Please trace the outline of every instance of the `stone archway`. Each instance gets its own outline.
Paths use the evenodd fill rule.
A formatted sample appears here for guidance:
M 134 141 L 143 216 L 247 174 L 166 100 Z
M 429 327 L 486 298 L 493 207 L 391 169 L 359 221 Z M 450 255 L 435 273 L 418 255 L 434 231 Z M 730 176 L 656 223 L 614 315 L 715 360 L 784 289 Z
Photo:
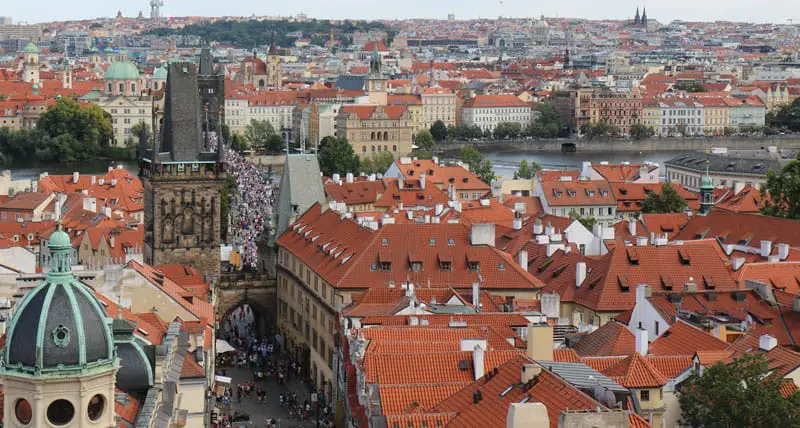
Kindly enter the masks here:
M 225 320 L 239 308 L 246 306 L 252 311 L 254 320 L 256 333 L 260 336 L 275 334 L 277 317 L 276 308 L 276 294 L 275 279 L 270 280 L 264 275 L 223 274 L 217 284 L 216 293 L 216 308 L 217 334 L 220 338 L 224 337 Z
M 252 331 L 255 337 L 262 337 L 273 334 L 270 327 L 274 325 L 269 319 L 269 314 L 266 308 L 263 304 L 252 299 L 243 299 L 235 305 L 228 308 L 226 312 L 221 315 L 219 319 L 219 326 L 218 337 L 227 337 L 227 331 L 226 326 L 232 324 L 236 324 L 232 318 L 244 315 L 249 319 L 253 321 L 247 324 L 252 324 Z M 240 334 L 245 332 L 240 330 Z

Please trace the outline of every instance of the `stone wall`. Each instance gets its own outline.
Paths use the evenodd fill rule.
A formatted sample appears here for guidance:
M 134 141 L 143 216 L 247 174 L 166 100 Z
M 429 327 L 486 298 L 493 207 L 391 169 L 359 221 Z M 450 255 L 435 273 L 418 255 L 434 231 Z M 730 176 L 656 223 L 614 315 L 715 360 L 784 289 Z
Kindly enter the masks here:
M 666 151 L 693 151 L 706 150 L 715 147 L 726 147 L 732 150 L 760 149 L 770 146 L 787 149 L 800 149 L 800 137 L 792 137 L 783 138 L 764 138 L 760 139 L 744 138 L 656 138 L 638 141 L 619 139 L 597 139 L 593 140 L 579 139 L 533 140 L 508 140 L 498 141 L 494 140 L 473 142 L 452 142 L 441 144 L 436 147 L 439 152 L 452 155 L 466 145 L 476 145 L 481 151 L 508 152 L 561 152 L 563 144 L 574 144 L 576 152 L 615 152 Z

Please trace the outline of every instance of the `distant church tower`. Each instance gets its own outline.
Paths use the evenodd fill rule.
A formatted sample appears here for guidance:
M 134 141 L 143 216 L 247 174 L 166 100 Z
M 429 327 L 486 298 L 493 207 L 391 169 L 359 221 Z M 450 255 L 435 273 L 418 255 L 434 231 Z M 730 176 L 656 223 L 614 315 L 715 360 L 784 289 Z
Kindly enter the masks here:
M 712 178 L 710 177 L 709 168 L 710 162 L 706 160 L 707 164 L 707 168 L 706 173 L 701 180 L 700 193 L 701 198 L 700 209 L 700 214 L 704 215 L 708 214 L 713 207 L 714 203 L 713 197 L 713 193 L 714 187 Z
M 643 8 L 643 10 L 640 24 L 644 27 L 645 30 L 647 30 L 648 21 L 647 18 L 646 12 L 646 8 Z
M 31 42 L 23 48 L 23 73 L 22 80 L 27 83 L 40 84 L 39 61 L 39 48 Z
M 206 47 L 201 50 L 198 63 L 198 77 L 197 75 L 198 88 L 203 109 L 202 116 L 202 131 L 216 132 L 220 124 L 224 124 L 224 104 L 225 94 L 224 75 L 214 70 L 213 57 L 211 54 L 210 49 Z
M 637 7 L 633 25 L 639 25 L 641 24 L 641 20 L 638 7 Z
M 275 44 L 274 35 L 274 31 L 273 34 L 272 39 L 267 56 L 266 67 L 266 86 L 279 90 L 282 86 L 282 79 L 281 58 Z
M 145 218 L 144 261 L 149 264 L 187 264 L 208 275 L 218 277 L 220 272 L 221 210 L 221 188 L 226 178 L 222 145 L 213 150 L 203 137 L 201 116 L 203 109 L 194 65 L 190 63 L 173 63 L 169 65 L 164 103 L 163 122 L 160 127 L 160 136 L 153 142 L 154 149 L 140 149 L 139 174 L 144 186 L 144 214 Z
M 368 96 L 370 104 L 381 105 L 387 105 L 388 101 L 387 88 L 388 79 L 383 75 L 381 59 L 378 50 L 378 42 L 374 42 L 374 47 L 372 56 L 370 60 L 370 72 L 366 79 Z

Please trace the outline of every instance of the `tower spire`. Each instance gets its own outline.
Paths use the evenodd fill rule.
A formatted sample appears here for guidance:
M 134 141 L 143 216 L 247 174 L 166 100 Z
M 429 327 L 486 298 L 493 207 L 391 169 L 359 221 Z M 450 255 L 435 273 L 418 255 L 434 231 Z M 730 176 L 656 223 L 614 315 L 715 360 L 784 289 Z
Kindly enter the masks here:
M 639 25 L 641 21 L 640 22 L 640 18 L 639 9 L 637 5 L 636 12 L 634 20 L 634 25 Z
M 701 197 L 700 215 L 706 215 L 712 209 L 714 204 L 713 195 L 714 186 L 712 178 L 710 176 L 710 160 L 706 160 L 706 172 L 701 181 L 700 191 Z

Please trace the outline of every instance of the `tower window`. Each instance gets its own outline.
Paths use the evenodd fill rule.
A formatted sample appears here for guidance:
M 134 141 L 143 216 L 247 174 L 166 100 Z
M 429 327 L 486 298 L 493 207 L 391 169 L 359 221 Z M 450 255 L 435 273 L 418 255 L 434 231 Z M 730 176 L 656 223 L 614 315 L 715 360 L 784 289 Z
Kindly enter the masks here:
M 87 415 L 91 421 L 97 421 L 103 415 L 105 407 L 105 400 L 104 396 L 100 394 L 97 394 L 92 397 L 87 407 Z
M 32 408 L 29 402 L 25 399 L 20 398 L 16 401 L 14 409 L 16 418 L 21 424 L 26 425 L 31 422 L 32 416 Z
M 50 423 L 57 426 L 62 426 L 71 422 L 74 417 L 75 411 L 74 407 L 70 401 L 63 399 L 57 399 L 50 404 L 47 409 L 47 418 Z

